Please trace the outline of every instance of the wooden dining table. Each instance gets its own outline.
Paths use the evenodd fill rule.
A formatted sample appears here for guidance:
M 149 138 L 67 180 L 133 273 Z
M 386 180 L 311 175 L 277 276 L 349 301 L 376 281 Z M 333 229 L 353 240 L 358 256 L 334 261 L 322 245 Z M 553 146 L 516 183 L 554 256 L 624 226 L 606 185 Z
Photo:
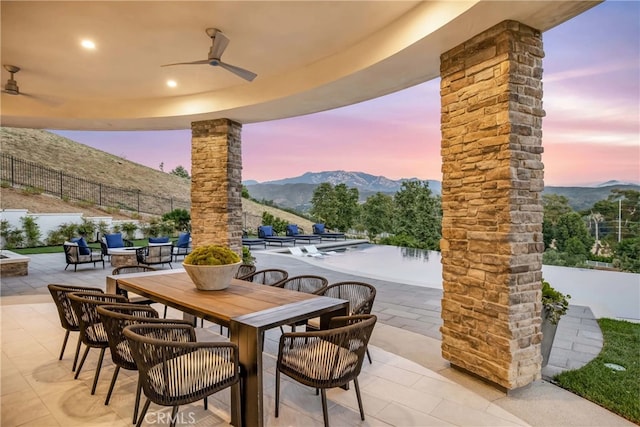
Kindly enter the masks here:
M 199 317 L 229 328 L 231 341 L 238 345 L 242 379 L 241 396 L 241 417 L 243 426 L 264 426 L 263 378 L 262 355 L 264 332 L 270 329 L 320 316 L 321 327 L 326 328 L 332 316 L 348 315 L 348 301 L 344 300 L 320 296 L 234 279 L 227 289 L 215 291 L 199 291 L 184 270 L 172 270 L 107 276 L 107 293 L 114 293 L 120 288 L 177 309 L 188 315 Z M 231 421 L 233 425 L 240 426 L 237 414 L 231 410 Z M 232 392 L 232 408 L 237 406 Z

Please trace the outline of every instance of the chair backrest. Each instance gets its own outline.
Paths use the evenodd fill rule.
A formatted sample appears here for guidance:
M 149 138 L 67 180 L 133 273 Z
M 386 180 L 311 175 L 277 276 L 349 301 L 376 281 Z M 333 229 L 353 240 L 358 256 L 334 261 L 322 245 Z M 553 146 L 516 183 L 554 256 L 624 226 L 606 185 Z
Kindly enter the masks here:
M 138 263 L 147 264 L 157 264 L 170 263 L 173 258 L 173 244 L 160 244 L 158 245 L 148 246 L 136 249 L 136 255 Z
M 275 233 L 273 229 L 273 226 L 267 225 L 261 225 L 263 226 L 258 226 L 258 237 L 261 238 L 270 237 L 275 236 Z
M 285 270 L 277 269 L 266 269 L 262 270 L 259 270 L 249 275 L 244 277 L 243 280 L 249 281 L 255 283 L 273 286 L 278 286 L 282 282 L 288 278 L 288 274 Z
M 349 312 L 351 315 L 366 314 L 371 313 L 376 294 L 376 288 L 369 284 L 361 282 L 351 281 L 345 281 L 329 285 L 324 292 L 323 295 L 329 297 L 349 300 Z
M 286 227 L 286 235 L 289 236 L 295 236 L 299 234 L 300 233 L 299 230 L 298 226 L 295 224 L 288 224 Z
M 176 247 L 181 248 L 188 248 L 190 243 L 190 238 L 191 236 L 189 232 L 182 232 L 181 234 L 180 232 L 178 239 L 175 244 Z
M 107 335 L 111 356 L 114 363 L 126 369 L 134 370 L 137 369 L 127 341 L 123 333 L 123 328 L 129 325 L 150 322 L 159 318 L 158 312 L 150 306 L 138 304 L 122 304 L 118 305 L 101 305 L 97 306 L 97 311 L 102 321 Z
M 67 330 L 74 331 L 79 331 L 79 323 L 67 294 L 74 292 L 89 292 L 104 293 L 100 288 L 69 285 L 53 284 L 49 284 L 48 288 L 56 306 L 58 312 L 62 327 Z
M 257 270 L 256 269 L 255 265 L 247 264 L 241 264 L 238 269 L 237 274 L 236 272 L 235 278 L 244 280 L 244 277 L 249 275 L 255 272 Z
M 140 375 L 140 381 L 146 397 L 154 403 L 166 406 L 175 406 L 193 402 L 239 382 L 239 366 L 237 345 L 229 342 L 197 342 L 194 328 L 189 325 L 138 324 L 125 327 L 124 334 L 128 341 Z
M 313 275 L 301 275 L 293 277 L 287 279 L 279 285 L 282 288 L 301 292 L 319 295 L 324 292 L 328 285 L 328 280 L 324 277 Z
M 108 234 L 104 235 L 104 241 L 107 247 L 110 248 L 120 248 L 125 247 L 125 243 L 121 233 L 111 233 L 113 234 Z
M 325 233 L 325 224 L 321 223 L 315 223 L 317 224 L 313 224 L 313 233 L 316 234 L 321 234 Z
M 128 299 L 121 295 L 99 293 L 97 292 L 74 292 L 67 295 L 70 301 L 75 314 L 78 319 L 80 328 L 80 336 L 82 341 L 85 345 L 93 347 L 100 346 L 106 347 L 108 344 L 108 338 L 100 317 L 97 311 L 97 306 L 102 305 L 125 303 L 129 303 Z
M 68 264 L 78 263 L 80 259 L 79 254 L 79 248 L 77 243 L 66 242 L 63 246 L 66 262 Z
M 112 275 L 135 273 L 157 271 L 157 269 L 149 266 L 135 265 L 137 266 L 123 266 L 117 267 L 112 270 Z
M 280 339 L 277 364 L 280 371 L 308 386 L 320 388 L 331 388 L 341 386 L 355 379 L 359 375 L 370 338 L 377 320 L 376 315 L 341 316 L 332 318 L 329 329 L 318 331 L 287 333 L 282 334 Z

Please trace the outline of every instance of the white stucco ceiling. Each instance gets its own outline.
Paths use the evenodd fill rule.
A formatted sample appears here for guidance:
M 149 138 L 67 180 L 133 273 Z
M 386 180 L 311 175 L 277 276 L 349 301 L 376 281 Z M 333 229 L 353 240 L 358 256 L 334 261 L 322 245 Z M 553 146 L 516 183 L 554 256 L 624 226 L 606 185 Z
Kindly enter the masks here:
M 225 117 L 244 123 L 284 118 L 330 109 L 381 96 L 438 77 L 440 54 L 503 20 L 512 19 L 544 31 L 600 3 L 567 1 L 293 1 L 278 2 L 268 1 L 94 1 L 1 1 L 1 63 L 22 67 L 15 77 L 22 95 L 1 94 L 2 126 L 59 129 L 125 130 L 189 128 L 192 121 Z M 259 74 L 253 82 L 248 82 L 223 69 L 206 65 L 159 67 L 163 64 L 206 59 L 211 42 L 204 29 L 217 27 L 231 40 L 221 59 Z M 92 39 L 98 47 L 91 52 L 79 47 L 83 38 Z M 166 80 L 175 79 L 177 87 L 167 88 Z M 2 85 L 10 75 L 2 68 Z

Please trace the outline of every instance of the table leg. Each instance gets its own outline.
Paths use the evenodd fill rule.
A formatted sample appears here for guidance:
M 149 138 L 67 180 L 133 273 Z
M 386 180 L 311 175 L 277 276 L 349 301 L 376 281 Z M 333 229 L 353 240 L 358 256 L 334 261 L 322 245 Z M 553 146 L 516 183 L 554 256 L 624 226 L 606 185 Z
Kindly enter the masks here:
M 237 344 L 239 349 L 239 360 L 241 367 L 241 375 L 242 385 L 241 402 L 242 426 L 261 427 L 264 423 L 262 355 L 262 344 L 263 336 L 262 331 L 257 328 L 231 320 L 230 326 L 231 330 L 231 341 Z M 238 427 L 238 420 L 233 419 L 234 411 L 232 411 L 232 424 Z M 236 399 L 235 394 L 232 394 L 232 407 L 236 406 Z

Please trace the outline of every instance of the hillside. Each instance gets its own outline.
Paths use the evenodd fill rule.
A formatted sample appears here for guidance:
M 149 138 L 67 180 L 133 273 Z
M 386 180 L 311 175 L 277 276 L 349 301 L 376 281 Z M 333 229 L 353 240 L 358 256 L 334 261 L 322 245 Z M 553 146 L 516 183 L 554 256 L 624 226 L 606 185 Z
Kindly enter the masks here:
M 190 200 L 190 181 L 171 174 L 162 172 L 87 146 L 43 130 L 0 127 L 0 152 L 54 169 L 60 170 L 111 186 L 126 188 L 134 188 L 144 193 L 156 194 L 181 200 Z M 43 194 L 26 194 L 20 189 L 2 187 L 0 194 L 0 208 L 5 209 L 27 209 L 32 213 L 82 212 L 87 216 L 101 216 L 110 215 L 117 219 L 133 218 L 132 214 L 122 210 L 102 209 L 96 206 L 87 206 L 87 204 L 66 202 L 58 198 Z M 255 231 L 260 224 L 262 213 L 266 211 L 289 222 L 297 224 L 310 231 L 312 225 L 310 221 L 281 210 L 243 199 L 243 213 L 244 227 L 249 231 Z

